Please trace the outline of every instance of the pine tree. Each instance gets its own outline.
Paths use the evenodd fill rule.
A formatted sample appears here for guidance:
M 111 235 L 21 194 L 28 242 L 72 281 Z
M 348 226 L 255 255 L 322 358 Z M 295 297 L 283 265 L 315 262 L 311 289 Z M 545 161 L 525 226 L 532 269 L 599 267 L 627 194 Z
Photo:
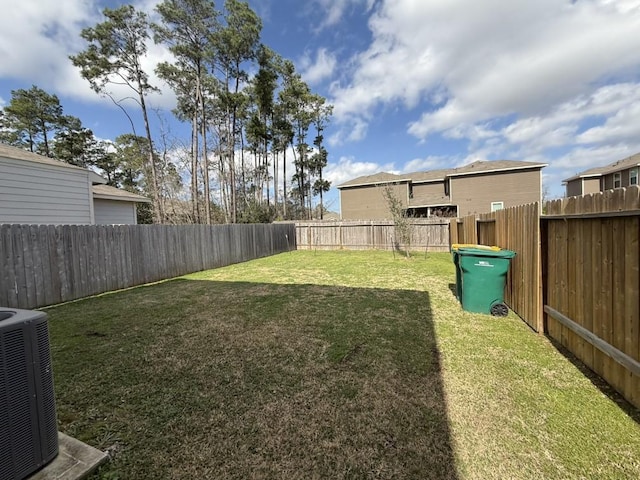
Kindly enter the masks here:
M 116 85 L 124 85 L 133 91 L 137 96 L 136 100 L 141 110 L 144 122 L 146 147 L 139 150 L 147 152 L 147 165 L 149 169 L 154 207 L 154 221 L 161 224 L 164 220 L 163 207 L 155 161 L 153 142 L 150 129 L 146 100 L 147 94 L 159 90 L 149 83 L 147 74 L 142 67 L 142 59 L 146 55 L 149 36 L 149 24 L 147 16 L 144 12 L 136 11 L 132 5 L 124 5 L 116 9 L 104 8 L 103 13 L 105 20 L 94 27 L 83 29 L 80 36 L 89 43 L 87 49 L 70 58 L 74 65 L 80 68 L 82 77 L 88 80 L 93 90 L 111 98 L 123 108 L 117 100 L 114 100 L 109 87 Z

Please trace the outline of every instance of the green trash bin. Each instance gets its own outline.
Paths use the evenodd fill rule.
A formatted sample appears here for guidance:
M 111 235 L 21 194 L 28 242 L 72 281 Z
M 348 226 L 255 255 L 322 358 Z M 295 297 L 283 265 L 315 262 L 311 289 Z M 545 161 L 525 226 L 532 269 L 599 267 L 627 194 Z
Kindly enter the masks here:
M 462 248 L 475 248 L 484 250 L 497 251 L 501 250 L 500 247 L 483 245 L 475 244 L 452 244 L 451 247 L 452 259 L 454 263 L 456 271 L 456 297 L 460 302 L 462 298 L 462 276 L 459 263 L 458 250 Z
M 506 277 L 510 264 L 511 259 L 515 256 L 515 252 L 505 249 L 497 250 L 491 250 L 476 248 L 459 248 L 457 252 L 461 278 L 461 302 L 463 310 L 471 312 L 491 314 L 495 316 L 507 316 L 508 308 L 504 303 L 504 290 L 506 282 Z

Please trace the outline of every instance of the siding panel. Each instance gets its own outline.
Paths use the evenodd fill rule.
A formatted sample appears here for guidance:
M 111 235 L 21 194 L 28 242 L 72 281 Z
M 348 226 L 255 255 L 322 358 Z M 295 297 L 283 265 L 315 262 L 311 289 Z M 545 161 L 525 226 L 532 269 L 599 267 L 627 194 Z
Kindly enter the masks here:
M 359 187 L 343 188 L 340 190 L 341 206 L 341 216 L 343 220 L 371 220 L 390 219 L 391 217 L 383 194 L 385 185 L 373 185 Z M 408 199 L 408 185 L 407 182 L 391 186 L 397 197 L 406 208 Z
M 413 198 L 408 202 L 412 206 L 437 206 L 449 204 L 449 197 L 445 193 L 444 181 L 439 182 L 427 183 L 414 183 L 412 186 Z
M 0 157 L 0 223 L 29 224 L 91 224 L 91 195 L 88 171 L 77 170 L 37 164 Z
M 94 209 L 95 225 L 129 225 L 136 224 L 136 215 L 135 204 L 131 202 L 109 200 L 103 199 L 94 199 Z
M 534 203 L 541 201 L 541 173 L 539 169 L 525 170 L 455 177 L 451 177 L 451 203 L 459 206 L 458 214 L 461 218 L 468 215 L 491 212 L 491 202 L 503 202 L 505 208 Z

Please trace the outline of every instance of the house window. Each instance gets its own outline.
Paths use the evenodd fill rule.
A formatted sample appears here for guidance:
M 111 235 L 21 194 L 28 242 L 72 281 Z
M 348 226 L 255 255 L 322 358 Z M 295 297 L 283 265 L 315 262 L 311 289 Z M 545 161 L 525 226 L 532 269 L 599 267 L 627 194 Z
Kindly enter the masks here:
M 492 202 L 491 205 L 491 212 L 496 212 L 494 211 L 500 210 L 504 208 L 504 205 L 502 201 L 498 202 Z
M 629 173 L 629 185 L 637 185 L 638 183 L 638 169 L 636 168 L 632 169 L 631 169 Z
M 619 171 L 618 173 L 614 173 L 613 180 L 613 188 L 620 188 L 621 186 L 621 174 Z

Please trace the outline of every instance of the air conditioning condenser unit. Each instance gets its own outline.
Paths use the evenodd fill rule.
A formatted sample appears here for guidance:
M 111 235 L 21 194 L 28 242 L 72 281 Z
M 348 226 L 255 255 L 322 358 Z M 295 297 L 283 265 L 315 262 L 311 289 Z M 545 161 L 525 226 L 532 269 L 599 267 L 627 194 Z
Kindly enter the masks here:
M 0 480 L 21 480 L 51 461 L 58 454 L 58 438 L 47 317 L 44 312 L 4 308 L 0 308 Z

